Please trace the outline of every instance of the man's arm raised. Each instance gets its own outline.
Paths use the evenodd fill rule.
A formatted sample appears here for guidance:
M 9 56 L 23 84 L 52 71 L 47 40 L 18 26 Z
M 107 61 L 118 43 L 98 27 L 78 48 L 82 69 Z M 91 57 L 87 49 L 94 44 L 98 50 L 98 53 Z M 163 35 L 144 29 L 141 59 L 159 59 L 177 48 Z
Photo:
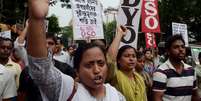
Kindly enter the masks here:
M 45 25 L 44 21 L 46 16 L 48 12 L 48 4 L 49 6 L 48 0 L 28 0 L 29 6 L 29 26 L 27 38 L 28 47 L 27 48 L 28 54 L 34 57 L 38 57 L 39 58 L 43 57 L 47 57 L 48 52 L 47 51 L 45 37 Z
M 46 15 L 48 12 L 48 7 L 49 3 L 48 0 L 29 0 L 29 23 L 27 41 L 28 45 L 27 49 L 28 53 L 31 57 L 29 57 L 29 62 L 30 66 L 29 71 L 34 81 L 40 89 L 45 97 L 43 96 L 42 95 L 43 100 L 54 101 L 66 101 L 67 99 L 71 94 L 73 90 L 74 84 L 74 80 L 70 77 L 61 73 L 58 69 L 53 66 L 52 60 L 48 58 L 48 52 L 46 47 L 45 26 L 44 20 L 45 20 Z

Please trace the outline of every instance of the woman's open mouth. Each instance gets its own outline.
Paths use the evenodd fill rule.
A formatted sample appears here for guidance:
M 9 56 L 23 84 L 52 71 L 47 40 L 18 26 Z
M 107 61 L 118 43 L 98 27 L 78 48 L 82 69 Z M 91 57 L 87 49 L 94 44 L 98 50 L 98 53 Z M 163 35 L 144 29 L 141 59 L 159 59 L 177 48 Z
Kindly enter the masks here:
M 93 80 L 95 84 L 102 84 L 103 82 L 103 77 L 99 75 L 100 76 L 95 76 L 94 80 Z

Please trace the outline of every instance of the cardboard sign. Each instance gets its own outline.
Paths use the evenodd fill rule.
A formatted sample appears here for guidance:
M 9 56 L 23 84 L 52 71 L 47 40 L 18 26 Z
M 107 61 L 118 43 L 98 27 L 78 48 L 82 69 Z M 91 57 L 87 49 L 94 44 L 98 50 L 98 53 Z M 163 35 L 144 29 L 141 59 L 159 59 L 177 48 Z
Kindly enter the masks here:
M 121 46 L 126 45 L 124 44 L 130 45 L 136 48 L 137 48 L 138 31 L 140 18 L 141 12 L 141 6 L 142 2 L 141 1 L 143 0 L 122 0 L 121 3 L 118 13 L 117 20 L 117 24 L 118 26 L 122 25 L 126 27 L 127 27 L 128 30 L 126 35 L 122 40 L 122 41 L 120 45 Z
M 11 30 L 6 31 L 0 32 L 0 37 L 7 38 L 11 39 Z
M 182 35 L 183 38 L 185 42 L 185 46 L 188 47 L 189 45 L 188 41 L 188 37 L 187 24 L 177 23 L 173 22 L 172 25 L 172 31 L 173 35 L 178 34 Z
M 73 13 L 73 24 L 74 40 L 79 40 L 96 39 L 102 39 L 104 38 L 103 29 L 102 13 L 102 9 L 99 1 L 97 0 L 71 0 L 72 7 Z

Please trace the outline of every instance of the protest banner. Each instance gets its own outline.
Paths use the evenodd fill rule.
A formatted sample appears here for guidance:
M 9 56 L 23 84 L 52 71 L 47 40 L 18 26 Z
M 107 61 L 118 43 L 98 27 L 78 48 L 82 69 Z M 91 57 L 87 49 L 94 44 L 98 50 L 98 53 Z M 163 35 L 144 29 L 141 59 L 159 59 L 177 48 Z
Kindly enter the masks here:
M 104 38 L 103 29 L 102 12 L 102 8 L 100 2 L 97 0 L 71 0 L 73 15 L 73 36 L 74 40 L 80 40 L 97 39 L 102 39 Z
M 160 25 L 159 21 L 158 8 L 158 0 L 143 0 L 142 7 L 142 13 L 141 24 L 142 32 L 148 33 L 152 32 L 153 33 L 160 33 Z
M 178 23 L 172 22 L 172 31 L 173 35 L 178 34 L 182 35 L 183 38 L 185 42 L 185 46 L 188 47 L 189 46 L 188 41 L 188 37 L 187 24 Z
M 124 36 L 121 42 L 120 46 L 126 45 L 124 44 L 130 45 L 136 48 L 137 48 L 138 31 L 140 18 L 141 12 L 141 6 L 142 2 L 141 1 L 143 0 L 121 0 L 121 4 L 119 10 L 118 9 L 117 22 L 117 26 L 123 25 L 124 26 L 128 29 L 126 36 Z

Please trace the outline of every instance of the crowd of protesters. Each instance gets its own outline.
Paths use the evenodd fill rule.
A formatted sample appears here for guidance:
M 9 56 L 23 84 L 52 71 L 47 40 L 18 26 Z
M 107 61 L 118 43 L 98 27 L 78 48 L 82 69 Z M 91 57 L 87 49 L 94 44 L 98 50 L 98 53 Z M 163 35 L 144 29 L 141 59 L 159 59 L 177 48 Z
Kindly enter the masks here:
M 201 101 L 201 52 L 198 57 L 199 61 L 199 64 L 192 66 L 186 60 L 186 52 L 185 43 L 181 35 L 174 35 L 167 39 L 165 46 L 166 53 L 160 56 L 158 53 L 160 50 L 156 48 L 154 49 L 145 49 L 141 46 L 138 50 L 129 45 L 125 45 L 120 48 L 119 49 L 121 40 L 126 34 L 127 29 L 123 26 L 117 26 L 117 33 L 112 42 L 108 47 L 104 40 L 100 40 L 87 41 L 76 47 L 71 45 L 65 49 L 61 39 L 57 38 L 51 34 L 45 32 L 44 20 L 48 11 L 48 0 L 29 0 L 29 18 L 27 21 L 24 29 L 17 31 L 18 36 L 13 43 L 12 39 L 0 37 L 0 101 Z

